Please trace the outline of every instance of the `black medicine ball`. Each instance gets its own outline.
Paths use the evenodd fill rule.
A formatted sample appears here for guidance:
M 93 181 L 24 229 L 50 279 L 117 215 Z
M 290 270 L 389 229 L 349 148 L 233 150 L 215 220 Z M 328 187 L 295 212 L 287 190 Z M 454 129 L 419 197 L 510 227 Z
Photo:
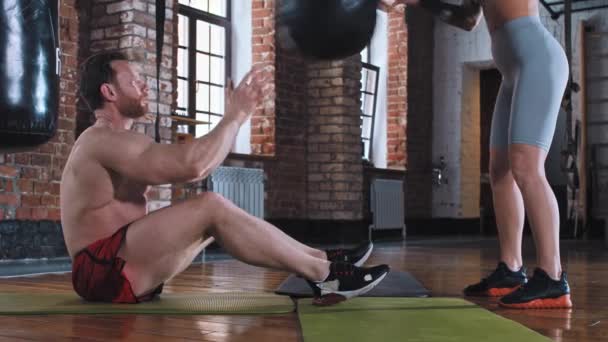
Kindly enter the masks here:
M 282 0 L 277 17 L 279 39 L 279 44 L 286 48 L 295 47 L 307 56 L 322 59 L 341 59 L 358 53 L 368 45 L 373 35 L 376 22 L 376 10 L 379 0 Z

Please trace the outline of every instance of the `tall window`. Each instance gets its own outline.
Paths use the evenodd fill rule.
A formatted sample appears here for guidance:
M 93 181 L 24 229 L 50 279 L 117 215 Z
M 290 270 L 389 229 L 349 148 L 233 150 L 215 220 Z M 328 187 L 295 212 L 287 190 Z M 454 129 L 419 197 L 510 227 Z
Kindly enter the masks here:
M 224 94 L 225 81 L 229 75 L 230 65 L 230 0 L 179 0 L 178 25 L 178 52 L 177 69 L 178 79 L 177 114 L 207 123 L 194 126 L 179 126 L 178 131 L 191 133 L 196 137 L 204 135 L 214 128 L 223 116 L 225 103 Z
M 380 71 L 379 67 L 374 65 L 370 64 L 370 57 L 369 48 L 367 47 L 361 52 L 362 66 L 361 95 L 361 126 L 362 134 L 361 138 L 363 147 L 363 159 L 370 161 L 373 139 L 375 115 L 377 99 L 379 75 Z

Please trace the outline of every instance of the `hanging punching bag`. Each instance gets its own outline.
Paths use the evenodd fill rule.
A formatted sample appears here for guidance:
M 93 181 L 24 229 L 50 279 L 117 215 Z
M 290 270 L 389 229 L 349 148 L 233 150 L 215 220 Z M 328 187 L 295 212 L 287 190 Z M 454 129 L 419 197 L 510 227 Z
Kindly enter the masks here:
M 335 59 L 344 58 L 360 52 L 371 40 L 376 22 L 376 9 L 380 0 L 283 0 L 280 6 L 277 19 L 278 27 L 278 39 L 281 46 L 288 49 L 294 47 L 300 50 L 304 55 L 320 59 Z
M 0 0 L 0 153 L 25 151 L 46 142 L 53 137 L 57 125 L 60 60 L 58 20 L 58 0 Z

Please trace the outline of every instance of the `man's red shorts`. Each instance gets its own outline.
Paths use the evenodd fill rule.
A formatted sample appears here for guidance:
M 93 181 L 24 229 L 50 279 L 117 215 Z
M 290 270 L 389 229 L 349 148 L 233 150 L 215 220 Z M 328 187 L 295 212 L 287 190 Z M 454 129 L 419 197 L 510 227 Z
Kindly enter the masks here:
M 162 292 L 162 284 L 158 287 L 149 293 L 140 297 L 136 297 L 132 289 L 129 281 L 123 272 L 125 261 L 117 255 L 126 235 L 128 225 L 121 228 L 110 237 L 105 239 L 98 240 L 76 254 L 72 264 L 72 281 L 74 289 L 78 295 L 88 301 L 122 303 L 137 303 L 150 300 Z

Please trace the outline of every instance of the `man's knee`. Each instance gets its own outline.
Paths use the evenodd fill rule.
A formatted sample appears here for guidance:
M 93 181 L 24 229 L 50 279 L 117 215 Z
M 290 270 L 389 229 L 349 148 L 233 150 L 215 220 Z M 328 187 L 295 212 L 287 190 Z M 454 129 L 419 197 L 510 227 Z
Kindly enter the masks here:
M 214 206 L 215 205 L 220 205 L 221 203 L 226 201 L 226 199 L 221 195 L 217 193 L 213 192 L 204 192 L 202 193 L 197 195 L 193 200 L 201 204 Z
M 234 206 L 231 202 L 218 193 L 210 192 L 203 192 L 192 199 L 191 202 L 196 210 L 207 217 L 211 217 L 215 222 L 221 220 L 222 216 L 229 212 Z

